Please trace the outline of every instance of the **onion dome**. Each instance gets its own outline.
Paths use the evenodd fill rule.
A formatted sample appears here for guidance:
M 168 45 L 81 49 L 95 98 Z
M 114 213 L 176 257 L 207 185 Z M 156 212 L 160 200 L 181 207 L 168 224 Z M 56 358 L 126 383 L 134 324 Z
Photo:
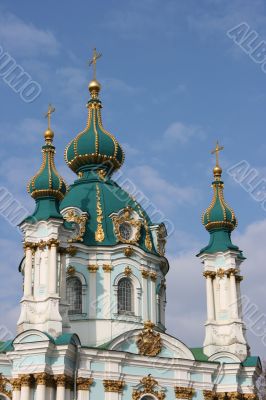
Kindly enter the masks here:
M 92 169 L 96 170 L 99 168 L 110 173 L 120 168 L 124 160 L 124 153 L 120 145 L 114 136 L 104 129 L 102 122 L 101 112 L 102 104 L 98 97 L 101 87 L 100 83 L 95 78 L 88 85 L 91 97 L 87 104 L 88 112 L 88 118 L 86 128 L 75 137 L 67 146 L 65 152 L 65 160 L 67 164 L 75 173 L 79 174 Z
M 55 148 L 53 144 L 54 133 L 50 127 L 50 118 L 51 114 L 55 109 L 49 106 L 48 112 L 46 116 L 48 117 L 48 128 L 44 133 L 45 143 L 42 147 L 42 164 L 37 174 L 32 177 L 27 186 L 28 191 L 36 201 L 37 206 L 33 216 L 38 220 L 53 217 L 62 218 L 59 212 L 59 203 L 64 197 L 67 191 L 67 186 L 63 179 L 58 173 L 54 162 Z
M 210 234 L 210 241 L 208 246 L 204 248 L 201 252 L 210 252 L 225 251 L 230 249 L 235 250 L 239 250 L 238 247 L 233 245 L 231 241 L 231 232 L 237 227 L 237 220 L 234 211 L 225 201 L 223 193 L 224 184 L 221 179 L 222 173 L 222 168 L 220 167 L 218 157 L 219 151 L 223 149 L 217 142 L 216 148 L 212 153 L 216 153 L 216 164 L 213 170 L 214 180 L 212 183 L 213 192 L 214 192 L 212 201 L 210 205 L 202 215 L 202 222 L 206 229 Z

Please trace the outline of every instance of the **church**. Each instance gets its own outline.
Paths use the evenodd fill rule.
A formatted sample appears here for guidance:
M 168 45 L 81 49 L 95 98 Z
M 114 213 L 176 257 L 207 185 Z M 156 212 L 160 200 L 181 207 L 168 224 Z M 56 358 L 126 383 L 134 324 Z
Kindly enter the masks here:
M 0 344 L 0 400 L 237 400 L 257 400 L 256 382 L 261 372 L 260 358 L 252 355 L 247 341 L 241 302 L 241 265 L 245 258 L 238 246 L 232 243 L 231 234 L 237 225 L 235 213 L 225 201 L 223 192 L 222 169 L 219 164 L 219 144 L 215 147 L 216 165 L 213 170 L 213 197 L 201 220 L 209 235 L 209 243 L 197 255 L 206 285 L 206 318 L 204 343 L 198 343 L 192 348 L 167 333 L 165 322 L 166 290 L 167 273 L 170 267 L 165 254 L 167 231 L 165 225 L 159 221 L 152 221 L 140 204 L 116 183 L 115 173 L 124 164 L 124 152 L 116 137 L 106 130 L 102 122 L 101 86 L 96 77 L 96 62 L 100 55 L 95 49 L 91 63 L 94 68 L 94 75 L 88 87 L 90 95 L 87 105 L 87 122 L 82 131 L 75 136 L 65 149 L 65 163 L 76 175 L 76 179 L 69 187 L 57 171 L 54 160 L 55 149 L 51 118 L 54 108 L 50 105 L 47 113 L 48 127 L 45 132 L 39 171 L 30 179 L 27 190 L 36 203 L 34 212 L 21 222 L 20 227 L 23 234 L 24 256 L 19 265 L 19 272 L 23 277 L 23 288 L 16 337 Z

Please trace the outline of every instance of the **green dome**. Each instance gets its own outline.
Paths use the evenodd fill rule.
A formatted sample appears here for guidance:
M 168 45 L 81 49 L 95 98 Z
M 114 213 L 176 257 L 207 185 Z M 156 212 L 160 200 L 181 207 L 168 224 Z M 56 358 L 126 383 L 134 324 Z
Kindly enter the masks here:
M 116 234 L 112 216 L 122 210 L 129 208 L 136 212 L 142 220 L 140 231 L 140 236 L 137 245 L 145 251 L 155 253 L 155 250 L 150 229 L 152 224 L 149 217 L 140 205 L 114 181 L 109 176 L 102 178 L 96 173 L 91 171 L 84 173 L 83 177 L 75 181 L 60 204 L 60 211 L 64 216 L 64 209 L 71 208 L 77 208 L 88 215 L 85 232 L 82 239 L 83 244 L 89 246 L 113 246 L 120 242 Z M 100 240 L 97 240 L 97 232 L 100 224 L 101 234 Z M 151 245 L 147 245 L 149 239 Z
M 104 129 L 102 124 L 101 111 L 102 106 L 101 102 L 98 98 L 98 94 L 100 89 L 100 84 L 96 81 L 92 81 L 89 86 L 92 98 L 89 101 L 87 105 L 88 109 L 88 119 L 86 128 L 75 137 L 67 146 L 65 152 L 65 160 L 67 164 L 74 172 L 78 174 L 92 168 L 96 169 L 99 168 L 109 171 L 117 170 L 123 164 L 124 158 L 124 154 L 122 149 L 115 137 Z M 91 84 L 95 82 L 95 86 Z
M 226 229 L 232 232 L 237 225 L 237 221 L 233 210 L 226 203 L 224 199 L 223 192 L 223 182 L 219 180 L 215 180 L 212 185 L 214 191 L 214 195 L 211 204 L 203 214 L 202 221 L 206 229 L 210 231 L 217 229 Z
M 62 200 L 67 190 L 67 186 L 62 178 L 58 173 L 55 166 L 54 161 L 55 148 L 52 144 L 52 138 L 46 139 L 46 144 L 42 148 L 43 157 L 42 164 L 40 169 L 34 177 L 30 180 L 27 188 L 29 192 L 34 199 L 39 199 L 43 198 L 48 197 L 54 198 L 58 200 Z M 45 133 L 46 136 L 48 136 L 48 129 Z M 52 137 L 53 137 L 52 131 L 49 132 L 52 133 Z

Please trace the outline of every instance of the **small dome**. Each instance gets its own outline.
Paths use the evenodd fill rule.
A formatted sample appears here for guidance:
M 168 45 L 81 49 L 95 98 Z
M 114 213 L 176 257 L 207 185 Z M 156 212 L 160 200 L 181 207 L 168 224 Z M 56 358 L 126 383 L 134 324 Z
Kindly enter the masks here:
M 98 81 L 94 80 L 89 83 L 89 89 L 91 93 L 91 98 L 87 104 L 88 110 L 88 119 L 86 128 L 81 132 L 70 142 L 65 151 L 65 160 L 68 166 L 77 174 L 92 169 L 97 169 L 100 164 L 100 169 L 104 169 L 107 171 L 114 171 L 122 166 L 124 159 L 124 154 L 122 148 L 114 136 L 105 130 L 102 125 L 101 111 L 102 105 L 101 101 L 98 98 L 98 94 L 100 90 L 100 85 Z
M 55 166 L 54 161 L 55 147 L 52 145 L 53 133 L 49 128 L 44 134 L 45 139 L 46 143 L 42 148 L 43 157 L 42 164 L 40 169 L 37 173 L 30 181 L 28 185 L 28 191 L 34 199 L 37 199 L 46 197 L 50 197 L 54 198 L 58 200 L 62 200 L 67 191 L 67 186 L 62 178 L 58 173 Z
M 210 231 L 215 229 L 224 228 L 230 231 L 233 231 L 237 225 L 237 222 L 234 211 L 227 205 L 224 199 L 223 192 L 223 182 L 218 180 L 213 182 L 212 187 L 213 185 L 214 195 L 211 204 L 203 214 L 202 221 L 206 229 Z

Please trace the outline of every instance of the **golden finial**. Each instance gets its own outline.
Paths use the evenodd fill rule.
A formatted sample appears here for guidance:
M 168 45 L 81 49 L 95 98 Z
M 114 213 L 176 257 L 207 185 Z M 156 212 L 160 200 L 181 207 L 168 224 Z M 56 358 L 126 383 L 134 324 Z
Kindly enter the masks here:
M 89 84 L 89 90 L 91 94 L 92 98 L 97 98 L 98 95 L 101 87 L 100 83 L 97 81 L 96 76 L 96 67 L 98 59 L 102 56 L 102 54 L 97 52 L 96 48 L 94 48 L 93 53 L 92 59 L 90 60 L 89 61 L 89 66 L 93 65 L 93 78 L 91 82 Z
M 220 178 L 222 173 L 222 169 L 219 164 L 219 152 L 223 150 L 224 148 L 223 146 L 219 146 L 219 142 L 217 141 L 215 149 L 211 151 L 211 154 L 215 154 L 216 160 L 216 164 L 213 170 L 214 176 L 214 177 L 218 179 Z
M 54 111 L 55 113 L 55 107 L 54 107 L 50 104 L 49 104 L 47 113 L 45 114 L 45 118 L 49 119 L 48 120 L 48 127 L 44 134 L 45 140 L 47 144 L 51 144 L 53 140 L 54 134 L 54 133 L 51 129 L 51 115 Z

